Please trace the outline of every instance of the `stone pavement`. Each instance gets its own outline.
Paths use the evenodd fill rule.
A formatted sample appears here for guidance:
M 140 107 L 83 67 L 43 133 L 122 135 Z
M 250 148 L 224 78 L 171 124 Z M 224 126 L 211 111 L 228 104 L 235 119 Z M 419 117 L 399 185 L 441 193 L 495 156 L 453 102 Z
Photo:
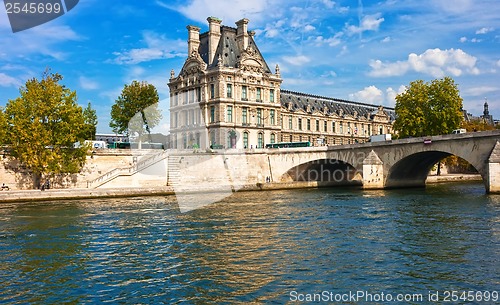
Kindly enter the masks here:
M 170 195 L 174 194 L 173 188 L 165 186 L 166 187 L 144 188 L 130 188 L 86 189 L 51 189 L 42 191 L 40 190 L 6 190 L 0 191 L 0 202 L 18 202 L 41 201 L 72 199 L 106 198 L 127 197 L 143 196 L 166 195 Z

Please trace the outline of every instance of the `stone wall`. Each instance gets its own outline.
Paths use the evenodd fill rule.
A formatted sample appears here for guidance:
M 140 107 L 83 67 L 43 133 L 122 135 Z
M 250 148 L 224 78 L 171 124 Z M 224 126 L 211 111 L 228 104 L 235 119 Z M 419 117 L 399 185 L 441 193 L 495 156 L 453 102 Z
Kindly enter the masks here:
M 87 188 L 89 182 L 117 168 L 129 168 L 143 156 L 151 153 L 150 151 L 126 150 L 122 151 L 116 150 L 100 150 L 87 157 L 86 164 L 80 173 L 68 175 L 55 175 L 50 180 L 52 188 Z M 11 189 L 32 189 L 33 185 L 33 180 L 30 172 L 16 161 L 11 159 L 7 156 L 0 156 L 0 184 L 5 184 Z

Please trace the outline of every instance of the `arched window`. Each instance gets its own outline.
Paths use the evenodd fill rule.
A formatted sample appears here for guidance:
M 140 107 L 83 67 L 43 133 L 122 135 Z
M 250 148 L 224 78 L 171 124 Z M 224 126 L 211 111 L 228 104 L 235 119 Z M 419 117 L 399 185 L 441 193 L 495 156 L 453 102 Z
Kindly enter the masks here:
M 273 134 L 275 133 L 271 134 L 270 139 L 270 143 L 273 144 L 275 143 L 275 134 Z
M 263 133 L 259 132 L 258 135 L 258 143 L 257 148 L 263 148 L 264 144 L 263 137 Z
M 248 136 L 249 136 L 248 132 L 244 132 L 243 135 L 243 143 L 244 149 L 247 149 L 249 147 L 248 142 Z

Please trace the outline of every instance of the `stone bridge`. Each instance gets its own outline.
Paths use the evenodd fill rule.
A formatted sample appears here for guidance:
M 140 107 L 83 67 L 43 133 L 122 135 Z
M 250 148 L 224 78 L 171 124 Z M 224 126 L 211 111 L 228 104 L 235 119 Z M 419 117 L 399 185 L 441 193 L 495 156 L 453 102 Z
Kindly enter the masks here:
M 454 155 L 465 159 L 481 174 L 487 192 L 500 193 L 500 130 L 491 131 L 417 138 L 360 144 L 317 147 L 273 149 L 198 151 L 180 150 L 169 150 L 153 158 L 147 156 L 138 162 L 141 166 L 119 171 L 115 170 L 95 180 L 100 183 L 90 183 L 89 187 L 103 188 L 125 186 L 163 186 L 168 185 L 174 187 L 176 192 L 214 190 L 224 190 L 230 192 L 242 189 L 307 187 L 338 185 L 359 185 L 366 189 L 375 189 L 413 187 L 424 187 L 430 169 L 439 161 L 447 156 Z
M 500 192 L 500 130 L 460 134 L 456 135 L 445 135 L 420 138 L 412 138 L 382 142 L 312 148 L 282 149 L 268 150 L 269 166 L 272 172 L 273 181 L 318 181 L 318 184 L 332 185 L 339 184 L 360 184 L 366 189 L 409 187 L 423 187 L 429 172 L 436 163 L 447 156 L 454 155 L 462 158 L 470 163 L 482 176 L 487 192 Z

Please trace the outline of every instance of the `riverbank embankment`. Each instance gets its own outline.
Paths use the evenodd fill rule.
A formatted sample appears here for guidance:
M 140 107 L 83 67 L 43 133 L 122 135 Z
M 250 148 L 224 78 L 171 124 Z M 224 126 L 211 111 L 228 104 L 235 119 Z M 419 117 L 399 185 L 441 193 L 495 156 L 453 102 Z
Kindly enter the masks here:
M 73 199 L 87 199 L 108 198 L 131 197 L 145 196 L 162 195 L 173 195 L 174 191 L 172 187 L 166 187 L 142 188 L 123 188 L 101 189 L 51 189 L 42 191 L 40 190 L 22 190 L 0 191 L 0 202 L 19 202 L 42 201 Z
M 19 202 L 45 201 L 58 200 L 87 199 L 117 198 L 124 197 L 162 196 L 175 195 L 177 189 L 169 185 L 162 187 L 113 188 L 91 189 L 82 188 L 68 189 L 30 190 L 11 190 L 0 191 L 0 203 Z M 268 183 L 260 185 L 244 187 L 238 191 L 261 191 L 319 187 L 316 183 L 306 182 L 300 183 Z M 481 175 L 455 174 L 448 174 L 439 176 L 428 176 L 426 183 L 439 183 L 452 182 L 475 181 L 482 181 Z M 192 193 L 196 193 L 210 191 L 218 191 L 216 190 L 193 190 Z
M 443 175 L 432 175 L 428 176 L 426 182 L 427 184 L 432 183 L 446 183 L 450 182 L 471 181 L 482 181 L 482 178 L 480 174 L 447 174 Z

